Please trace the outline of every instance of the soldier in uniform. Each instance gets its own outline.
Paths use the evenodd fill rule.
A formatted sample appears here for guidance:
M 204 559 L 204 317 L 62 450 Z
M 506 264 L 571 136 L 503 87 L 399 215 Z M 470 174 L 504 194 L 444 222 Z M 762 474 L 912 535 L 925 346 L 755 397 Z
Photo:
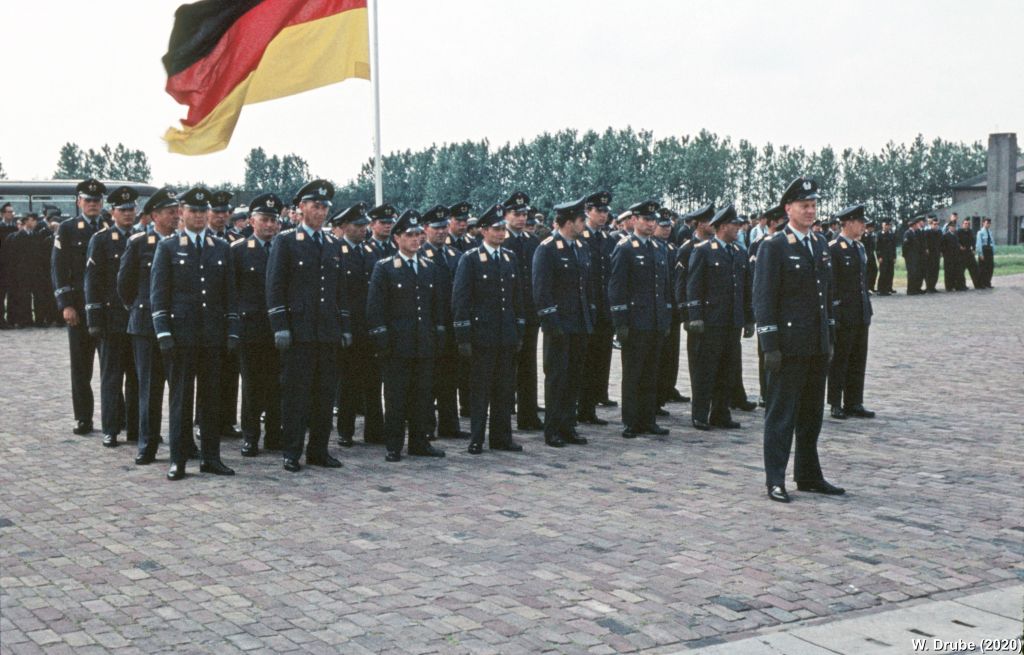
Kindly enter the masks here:
M 843 489 L 827 482 L 823 477 L 817 453 L 817 442 L 822 422 L 826 377 L 833 340 L 833 324 L 830 299 L 831 261 L 826 240 L 811 230 L 817 211 L 818 188 L 815 180 L 798 177 L 788 186 L 779 203 L 787 214 L 789 225 L 762 244 L 758 252 L 754 279 L 753 306 L 767 372 L 767 392 L 764 434 L 764 451 L 767 493 L 770 500 L 787 503 L 791 500 L 785 486 L 785 474 L 795 433 L 796 446 L 794 476 L 798 490 L 834 495 L 845 493 Z
M 692 250 L 687 277 L 687 287 L 689 332 L 701 336 L 696 369 L 698 375 L 693 391 L 692 424 L 698 430 L 708 430 L 712 427 L 731 429 L 742 427 L 731 418 L 730 401 L 735 381 L 734 371 L 740 366 L 740 335 L 750 339 L 754 330 L 746 252 L 736 243 L 736 236 L 742 223 L 731 203 L 718 211 L 709 223 L 716 237 L 702 242 Z
M 391 228 L 399 250 L 393 255 L 379 260 L 374 266 L 367 298 L 367 326 L 377 354 L 383 362 L 383 376 L 385 407 L 385 436 L 387 443 L 386 462 L 400 462 L 407 425 L 409 434 L 409 456 L 443 457 L 445 452 L 430 445 L 427 437 L 430 407 L 433 395 L 433 367 L 438 345 L 444 340 L 445 330 L 439 277 L 435 265 L 418 253 L 423 239 L 421 216 L 416 210 L 406 210 Z
M 865 224 L 865 231 L 861 239 L 867 259 L 866 279 L 869 293 L 875 293 L 878 275 L 877 254 L 877 235 L 875 232 L 875 222 L 872 220 L 867 220 Z
M 580 239 L 585 247 L 590 264 L 587 287 L 590 298 L 590 304 L 594 306 L 593 331 L 587 341 L 587 348 L 580 379 L 582 385 L 579 395 L 578 421 L 583 424 L 608 425 L 607 421 L 598 417 L 596 413 L 596 406 L 615 407 L 618 403 L 608 398 L 608 390 L 611 364 L 613 331 L 611 314 L 607 293 L 607 285 L 610 272 L 610 257 L 616 242 L 608 235 L 607 226 L 610 215 L 609 206 L 613 195 L 607 191 L 598 191 L 586 197 L 584 205 L 586 220 Z
M 651 374 L 657 367 L 661 343 L 669 331 L 672 305 L 671 299 L 672 289 L 667 253 L 651 240 L 656 227 L 658 202 L 649 200 L 632 205 L 629 210 L 634 217 L 634 234 L 619 241 L 612 253 L 608 294 L 615 332 L 622 347 L 622 417 L 625 428 L 622 434 L 623 438 L 633 438 L 643 433 L 666 435 L 669 431 L 656 424 L 656 376 Z
M 152 232 L 138 232 L 129 238 L 117 276 L 117 289 L 120 300 L 129 310 L 127 329 L 132 341 L 132 353 L 138 385 L 138 449 L 135 462 L 138 466 L 154 463 L 160 440 L 164 387 L 166 377 L 164 364 L 155 335 L 150 297 L 151 289 L 151 272 L 157 244 L 162 240 L 173 236 L 179 220 L 179 202 L 173 190 L 164 187 L 148 199 L 143 208 L 144 213 L 151 215 Z M 190 434 L 186 449 L 191 453 L 198 451 Z
M 832 264 L 832 311 L 835 322 L 835 347 L 828 374 L 828 400 L 833 418 L 844 420 L 849 416 L 872 418 L 875 414 L 863 407 L 863 394 L 868 345 L 868 335 L 872 312 L 866 279 L 867 253 L 859 240 L 865 229 L 864 205 L 854 205 L 843 210 L 837 214 L 842 224 L 842 231 L 829 245 Z
M 690 261 L 694 248 L 701 243 L 713 237 L 714 232 L 708 223 L 715 214 L 714 204 L 709 204 L 681 217 L 681 220 L 692 224 L 691 237 L 678 248 L 673 275 L 673 293 L 676 306 L 679 312 L 678 318 L 683 321 L 683 326 L 687 334 L 686 340 L 688 373 L 692 390 L 696 387 L 697 377 L 698 352 L 701 336 L 689 329 L 688 311 L 691 303 L 687 296 L 687 281 Z
M 393 206 L 386 203 L 369 210 L 368 215 L 371 219 L 369 244 L 374 248 L 377 260 L 394 255 L 397 249 L 391 235 L 392 228 L 398 216 L 398 210 Z
M 509 234 L 503 246 L 514 253 L 519 270 L 517 277 L 526 322 L 522 347 L 517 357 L 515 369 L 516 379 L 516 412 L 518 429 L 526 431 L 544 429 L 538 415 L 537 346 L 540 325 L 534 304 L 532 273 L 533 257 L 539 242 L 537 238 L 523 230 L 529 211 L 529 196 L 521 191 L 516 191 L 503 203 L 504 221 Z
M 976 244 L 976 240 L 971 227 L 971 220 L 968 218 L 964 218 L 961 223 L 961 227 L 956 232 L 960 253 L 960 276 L 962 280 L 962 289 L 967 291 L 966 281 L 963 274 L 964 270 L 969 274 L 973 288 L 977 290 L 980 286 L 977 262 L 974 255 L 974 249 Z
M 240 452 L 243 457 L 254 457 L 259 455 L 260 427 L 261 416 L 265 418 L 264 447 L 268 450 L 280 450 L 282 437 L 280 372 L 280 355 L 276 348 L 267 310 L 266 286 L 268 263 L 273 240 L 280 230 L 279 217 L 284 204 L 277 195 L 270 193 L 257 196 L 249 205 L 249 217 L 254 233 L 247 238 L 240 238 L 232 243 L 231 252 L 240 321 L 240 345 L 238 352 L 242 394 L 241 421 L 243 441 Z
M 437 205 L 426 212 L 422 218 L 426 238 L 419 253 L 433 263 L 438 278 L 445 329 L 445 337 L 438 350 L 435 362 L 433 398 L 436 408 L 436 419 L 433 410 L 429 416 L 429 433 L 433 434 L 435 429 L 438 438 L 469 438 L 470 434 L 460 429 L 457 396 L 459 365 L 452 316 L 452 291 L 456 270 L 462 253 L 450 245 L 446 245 L 449 210 L 445 205 Z
M 923 255 L 923 269 L 926 293 L 937 293 L 936 287 L 938 280 L 941 261 L 941 241 L 942 237 L 939 225 L 938 218 L 933 214 L 929 214 L 927 221 L 927 227 L 922 231 L 923 241 L 925 248 Z
M 681 329 L 681 307 L 676 304 L 674 293 L 669 296 L 672 304 L 672 318 L 669 334 L 662 345 L 661 355 L 658 369 L 657 396 L 658 407 L 656 411 L 658 416 L 667 416 L 670 414 L 662 407 L 668 402 L 688 402 L 689 398 L 681 395 L 675 387 L 679 368 Z M 657 243 L 666 249 L 669 264 L 670 276 L 675 272 L 679 249 L 671 240 L 673 221 L 679 216 L 664 206 L 659 211 L 658 225 L 654 237 Z
M 920 227 L 924 220 L 921 216 L 911 219 L 907 229 L 904 234 L 902 245 L 902 255 L 904 259 L 907 273 L 907 295 L 919 295 L 924 293 L 921 288 L 924 281 L 924 252 L 926 248 L 925 240 Z
M 10 295 L 13 289 L 13 276 L 14 268 L 11 261 L 7 243 L 7 239 L 19 231 L 14 208 L 9 201 L 0 206 L 0 329 L 6 329 L 10 327 L 9 311 Z
M 944 287 L 947 292 L 957 291 L 966 289 L 960 257 L 959 244 L 956 233 L 955 213 L 945 227 L 942 237 L 942 244 Z
M 475 242 L 467 235 L 468 221 L 473 207 L 471 203 L 463 201 L 449 207 L 450 215 L 448 229 L 448 234 L 445 238 L 445 246 L 449 246 L 462 253 L 476 246 Z M 459 401 L 459 415 L 466 418 L 471 416 L 470 362 L 462 361 L 458 367 L 457 378 Z
M 588 197 L 554 206 L 556 230 L 540 244 L 535 252 L 532 270 L 534 302 L 544 333 L 545 414 L 544 435 L 546 445 L 559 448 L 566 444 L 587 444 L 586 439 L 578 435 L 574 427 L 582 372 L 587 350 L 587 339 L 593 330 L 595 307 L 589 290 L 590 274 L 589 250 L 579 238 L 584 230 L 585 206 L 591 201 Z
M 101 418 L 104 447 L 118 446 L 117 438 L 122 428 L 126 428 L 129 441 L 137 441 L 139 428 L 138 415 L 138 381 L 132 357 L 132 343 L 127 331 L 129 314 L 117 293 L 117 275 L 135 217 L 138 193 L 130 187 L 122 185 L 109 194 L 108 201 L 112 207 L 113 224 L 95 233 L 90 240 L 84 282 L 86 306 L 86 321 L 90 336 L 99 340 L 101 388 Z
M 517 279 L 520 269 L 512 252 L 501 247 L 507 236 L 502 204 L 491 206 L 478 220 L 483 240 L 480 246 L 467 250 L 458 263 L 452 296 L 454 329 L 459 352 L 466 363 L 472 383 L 469 396 L 471 413 L 471 424 L 469 454 L 482 454 L 485 432 L 489 434 L 490 449 L 519 452 L 523 448 L 512 439 L 511 418 L 515 377 L 512 373 L 517 351 L 521 346 L 526 323 Z
M 334 186 L 323 180 L 312 180 L 298 191 L 302 221 L 297 228 L 281 232 L 272 243 L 267 271 L 267 299 L 268 313 L 276 347 L 281 353 L 283 402 L 282 407 L 283 438 L 282 443 L 283 469 L 298 473 L 307 429 L 310 437 L 305 448 L 306 464 L 336 469 L 343 464 L 328 453 L 332 413 L 338 381 L 338 350 L 352 345 L 352 335 L 346 287 L 342 279 L 340 246 L 333 237 L 322 229 L 334 195 Z
M 342 273 L 349 303 L 353 342 L 352 347 L 343 349 L 339 352 L 341 374 L 339 378 L 337 404 L 337 427 L 340 446 L 351 447 L 354 443 L 356 413 L 364 414 L 363 438 L 366 443 L 384 444 L 384 416 L 381 401 L 381 374 L 379 361 L 374 359 L 366 321 L 366 302 L 370 278 L 377 259 L 376 250 L 366 240 L 366 226 L 370 223 L 365 202 L 359 202 L 334 216 L 331 222 L 340 247 Z
M 878 294 L 884 296 L 895 294 L 893 287 L 894 270 L 897 250 L 897 236 L 892 230 L 892 221 L 886 217 L 882 222 L 882 230 L 877 237 L 877 254 L 879 274 L 878 281 Z
M 236 427 L 237 422 L 236 415 L 239 391 L 239 352 L 224 353 L 221 392 L 221 433 L 223 437 L 239 438 L 243 433 Z M 208 231 L 214 236 L 224 240 L 231 244 L 240 238 L 231 228 L 228 223 L 233 208 L 231 204 L 232 193 L 223 190 L 212 193 L 208 227 Z
M 195 187 L 181 197 L 183 229 L 178 239 L 170 238 L 158 242 L 151 272 L 151 299 L 155 332 L 164 361 L 168 381 L 171 465 L 167 475 L 170 480 L 182 480 L 192 440 L 190 425 L 193 409 L 193 391 L 201 410 L 201 471 L 221 475 L 233 475 L 234 471 L 222 462 L 220 456 L 220 390 L 223 352 L 238 347 L 238 317 L 232 271 L 232 261 L 227 242 L 209 234 L 207 227 L 210 192 L 202 187 Z
M 91 383 L 97 343 L 89 333 L 85 321 L 84 279 L 89 239 L 106 225 L 101 216 L 102 202 L 106 187 L 100 182 L 91 178 L 77 184 L 79 215 L 62 222 L 57 232 L 51 257 L 51 274 L 55 297 L 68 331 L 72 396 L 76 426 L 73 431 L 76 435 L 85 435 L 93 430 L 94 398 Z

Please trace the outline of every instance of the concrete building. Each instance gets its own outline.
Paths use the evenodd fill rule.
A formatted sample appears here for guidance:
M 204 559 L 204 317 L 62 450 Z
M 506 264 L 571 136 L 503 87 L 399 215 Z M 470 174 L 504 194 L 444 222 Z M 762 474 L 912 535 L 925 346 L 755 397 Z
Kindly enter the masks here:
M 953 202 L 951 206 L 934 212 L 943 224 L 954 211 L 959 217 L 972 219 L 973 226 L 976 230 L 984 218 L 992 218 L 992 233 L 998 245 L 1024 243 L 1024 160 L 1019 155 L 1016 133 L 1011 133 L 990 134 L 989 141 L 986 173 L 960 182 L 952 187 Z

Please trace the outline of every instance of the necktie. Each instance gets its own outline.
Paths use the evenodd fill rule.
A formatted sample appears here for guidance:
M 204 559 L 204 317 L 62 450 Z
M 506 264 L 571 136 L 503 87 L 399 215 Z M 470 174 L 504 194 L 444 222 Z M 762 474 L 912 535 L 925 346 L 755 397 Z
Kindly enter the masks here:
M 197 234 L 195 243 L 196 245 L 197 252 L 201 257 L 202 251 L 202 234 Z
M 803 238 L 803 242 L 808 251 L 812 257 L 814 256 L 813 249 L 811 245 L 810 239 L 809 235 Z
M 266 241 L 263 245 L 266 253 L 269 254 L 271 243 L 270 245 L 270 241 Z
M 406 260 L 407 262 L 411 267 L 414 273 L 414 274 L 418 274 L 418 272 L 417 263 L 415 258 L 410 258 Z
M 322 237 L 321 233 L 318 231 L 314 233 L 314 240 L 319 249 L 322 247 Z

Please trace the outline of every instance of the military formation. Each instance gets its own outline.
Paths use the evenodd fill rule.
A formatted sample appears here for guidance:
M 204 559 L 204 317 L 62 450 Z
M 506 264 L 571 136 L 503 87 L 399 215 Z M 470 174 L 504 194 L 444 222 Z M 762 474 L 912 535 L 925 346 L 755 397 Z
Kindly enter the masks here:
M 243 458 L 279 451 L 285 471 L 343 466 L 329 448 L 332 429 L 341 448 L 353 447 L 359 415 L 365 443 L 382 445 L 386 461 L 446 455 L 438 440 L 462 440 L 468 453 L 524 451 L 512 430 L 542 432 L 547 447 L 586 446 L 585 425 L 607 425 L 596 409 L 617 406 L 607 393 L 614 350 L 621 356 L 621 437 L 670 434 L 657 421 L 667 403 L 690 401 L 676 389 L 683 331 L 692 397 L 691 425 L 701 431 L 741 429 L 732 412 L 765 407 L 764 458 L 767 497 L 789 503 L 784 477 L 795 444 L 794 478 L 799 491 L 842 494 L 823 474 L 816 450 L 826 402 L 834 419 L 873 417 L 863 400 L 874 275 L 882 293 L 890 292 L 896 241 L 887 222 L 876 236 L 861 204 L 837 213 L 831 239 L 819 231 L 817 183 L 801 176 L 786 187 L 777 206 L 755 215 L 756 227 L 732 205 L 703 207 L 680 217 L 654 200 L 638 201 L 612 220 L 612 193 L 603 190 L 555 206 L 547 236 L 537 236 L 547 221 L 522 190 L 476 212 L 468 201 L 418 210 L 360 203 L 336 211 L 330 182 L 311 180 L 288 202 L 269 192 L 252 199 L 244 213 L 232 212 L 231 195 L 197 187 L 180 194 L 164 187 L 147 200 L 138 217 L 137 193 L 128 186 L 109 190 L 93 178 L 78 185 L 79 215 L 62 222 L 53 240 L 51 270 L 57 306 L 67 324 L 76 434 L 93 431 L 92 368 L 96 349 L 100 356 L 100 412 L 104 446 L 117 447 L 122 434 L 137 445 L 136 464 L 156 461 L 167 389 L 169 480 L 183 479 L 190 459 L 206 474 L 234 475 L 221 458 L 221 438 L 240 435 Z M 932 280 L 929 256 L 946 241 L 918 235 L 916 224 L 908 233 L 915 282 Z M 760 403 L 749 402 L 742 381 L 742 341 L 757 335 Z M 992 261 L 991 236 L 982 230 L 975 245 Z M 538 386 L 538 346 L 542 353 L 543 385 Z M 235 428 L 239 394 L 241 430 Z M 111 220 L 101 218 L 105 199 Z

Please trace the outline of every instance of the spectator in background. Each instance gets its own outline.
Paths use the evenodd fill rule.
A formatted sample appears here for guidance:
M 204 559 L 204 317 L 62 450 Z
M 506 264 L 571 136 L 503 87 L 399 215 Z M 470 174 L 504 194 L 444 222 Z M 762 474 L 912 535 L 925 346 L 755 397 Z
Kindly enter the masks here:
M 981 289 L 989 289 L 993 288 L 991 283 L 994 270 L 994 260 L 995 244 L 990 230 L 991 224 L 991 219 L 985 218 L 982 222 L 982 226 L 977 235 L 975 249 L 978 258 L 979 274 L 978 281 Z

